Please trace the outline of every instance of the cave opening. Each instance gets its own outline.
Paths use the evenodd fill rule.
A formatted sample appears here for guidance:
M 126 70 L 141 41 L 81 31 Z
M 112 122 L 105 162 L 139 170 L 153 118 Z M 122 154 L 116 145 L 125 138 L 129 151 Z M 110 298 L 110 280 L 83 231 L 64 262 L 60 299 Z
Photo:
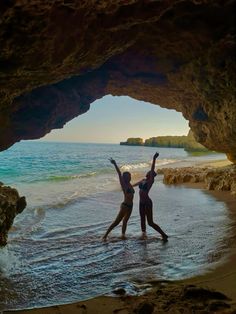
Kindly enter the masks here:
M 107 95 L 102 98 L 97 100 L 90 105 L 90 110 L 86 113 L 74 119 L 66 124 L 63 129 L 53 130 L 40 140 L 47 141 L 60 141 L 77 142 L 100 143 L 119 143 L 129 138 L 140 138 L 147 139 L 151 137 L 162 136 L 176 136 L 186 135 L 189 131 L 188 123 L 180 113 L 174 110 L 164 109 L 157 105 L 142 101 L 126 96 L 117 96 Z
M 157 177 L 150 195 L 154 204 L 154 217 L 170 236 L 170 241 L 165 245 L 154 230 L 148 228 L 148 240 L 140 241 L 140 222 L 138 207 L 138 189 L 135 194 L 133 211 L 128 225 L 126 241 L 121 241 L 119 227 L 113 230 L 108 243 L 104 243 L 100 240 L 111 221 L 117 214 L 122 196 L 116 172 L 108 160 L 110 156 L 114 157 L 123 171 L 131 171 L 134 181 L 143 176 L 150 168 L 150 161 L 157 147 L 127 147 L 111 144 L 64 143 L 63 133 L 67 130 L 63 129 L 58 132 L 61 143 L 40 141 L 22 141 L 0 154 L 0 174 L 5 176 L 4 181 L 17 187 L 21 195 L 27 195 L 28 206 L 16 219 L 8 237 L 10 245 L 8 250 L 4 251 L 3 269 L 4 277 L 3 293 L 7 301 L 7 309 L 16 306 L 20 308 L 45 306 L 57 304 L 59 295 L 54 291 L 60 287 L 61 303 L 72 302 L 107 293 L 116 288 L 122 288 L 132 294 L 140 290 L 140 282 L 145 283 L 152 279 L 174 280 L 187 278 L 189 274 L 193 276 L 214 266 L 221 260 L 221 256 L 214 255 L 216 248 L 227 250 L 226 244 L 229 238 L 226 233 L 225 237 L 220 238 L 230 223 L 224 203 L 218 201 L 212 196 L 199 189 L 164 185 L 160 174 Z M 140 103 L 130 98 L 105 96 L 102 103 L 93 103 L 88 114 L 83 115 L 71 122 L 73 131 L 78 133 L 78 125 L 83 119 L 91 117 L 101 122 L 101 128 L 107 121 L 109 116 L 102 116 L 110 105 L 111 115 L 118 119 L 118 129 L 126 128 L 126 124 L 138 124 L 138 131 L 146 128 L 140 123 L 149 117 L 154 119 L 154 127 L 162 122 L 161 128 L 163 131 L 165 124 L 176 126 L 176 120 L 170 118 L 170 114 L 176 112 L 146 103 Z M 159 148 L 160 156 L 157 162 L 157 169 L 174 163 L 186 161 L 187 155 L 182 148 Z M 139 124 L 136 120 L 125 120 L 124 115 L 133 114 L 134 108 L 139 108 L 141 112 Z M 8 294 L 12 286 L 15 294 Z M 181 114 L 177 113 L 177 119 L 182 120 Z M 91 120 L 87 132 L 91 131 Z M 198 239 L 204 239 L 204 246 Z M 168 115 L 163 120 L 163 112 Z M 22 293 L 22 283 L 26 288 Z M 110 127 L 115 128 L 113 120 Z M 216 214 L 220 219 L 214 219 Z M 162 116 L 162 121 L 157 120 Z

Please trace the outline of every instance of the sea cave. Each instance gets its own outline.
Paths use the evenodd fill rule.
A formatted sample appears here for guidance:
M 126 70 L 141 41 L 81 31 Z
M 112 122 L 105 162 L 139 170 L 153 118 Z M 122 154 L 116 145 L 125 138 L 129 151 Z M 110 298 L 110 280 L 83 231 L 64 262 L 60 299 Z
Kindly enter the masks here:
M 236 174 L 236 114 L 235 97 L 236 93 L 235 38 L 235 0 L 185 0 L 152 0 L 148 1 L 132 0 L 95 0 L 15 1 L 7 0 L 0 3 L 0 154 L 16 167 L 20 165 L 21 149 L 15 148 L 14 144 L 24 140 L 40 139 L 55 129 L 60 129 L 72 119 L 89 111 L 92 103 L 108 95 L 129 97 L 180 112 L 187 121 L 195 140 L 210 150 L 225 154 L 228 159 L 226 166 L 176 169 L 171 168 L 159 169 L 159 175 L 164 177 L 163 182 L 158 181 L 162 192 L 183 215 L 182 204 L 188 209 L 193 207 L 193 211 L 186 215 L 186 234 L 196 230 L 198 239 L 209 235 L 209 248 L 196 241 L 185 245 L 185 238 L 181 238 L 181 262 L 177 257 L 176 268 L 166 271 L 164 259 L 162 272 L 169 278 L 180 279 L 179 273 L 183 272 L 184 282 L 174 282 L 159 281 L 154 284 L 156 290 L 138 297 L 136 301 L 129 303 L 125 297 L 116 300 L 118 310 L 122 307 L 130 313 L 154 313 L 156 308 L 162 313 L 199 311 L 228 313 L 235 308 L 235 249 L 235 216 Z M 11 176 L 16 179 L 16 189 L 0 183 L 0 249 L 3 254 L 3 263 L 0 259 L 0 279 L 3 283 L 3 305 L 0 310 L 15 309 L 14 304 L 20 304 L 21 308 L 55 305 L 46 294 L 46 287 L 51 288 L 44 273 L 48 272 L 52 281 L 56 278 L 52 264 L 64 280 L 54 285 L 69 281 L 70 285 L 62 294 L 63 303 L 75 301 L 77 292 L 71 288 L 74 278 L 69 263 L 54 264 L 56 258 L 65 247 L 65 256 L 76 271 L 92 257 L 90 266 L 84 268 L 93 277 L 93 245 L 98 257 L 98 284 L 105 285 L 100 263 L 107 251 L 105 246 L 87 243 L 87 239 L 70 220 L 72 211 L 77 216 L 78 194 L 82 213 L 87 214 L 88 208 L 94 208 L 104 200 L 99 193 L 90 199 L 87 194 L 98 186 L 93 171 L 79 174 L 64 173 L 63 155 L 60 159 L 62 174 L 53 173 L 53 158 L 58 162 L 59 151 L 57 145 L 53 146 L 53 155 L 48 154 L 47 145 L 39 144 L 42 150 L 27 158 L 24 165 L 29 170 L 33 159 L 38 181 L 28 175 L 29 185 L 21 184 L 25 197 L 18 194 L 17 172 Z M 91 241 L 95 241 L 98 234 L 108 221 L 107 213 L 112 201 L 119 202 L 119 197 L 110 170 L 101 166 L 102 171 L 99 175 L 109 181 L 110 194 L 103 208 L 105 220 L 100 222 L 93 213 L 94 230 L 91 226 Z M 27 295 L 34 295 L 32 283 L 26 276 L 21 280 L 21 267 L 28 274 L 27 262 L 19 267 L 15 252 L 24 258 L 29 254 L 29 265 L 37 265 L 34 273 L 30 273 L 38 289 L 39 300 L 20 302 L 22 286 L 28 287 Z M 197 276 L 198 267 L 194 263 L 203 257 L 210 263 L 217 263 L 230 250 L 232 258 L 207 275 Z M 108 298 L 95 305 L 86 302 L 76 307 L 83 313 L 110 313 L 107 307 L 105 312 L 103 307 Z M 77 155 L 83 158 L 83 144 L 79 150 L 72 144 L 67 146 L 65 155 L 74 167 Z M 121 261 L 131 262 L 130 257 L 137 248 L 130 239 L 127 251 L 123 252 L 123 243 L 119 248 L 122 252 Z M 74 260 L 69 256 L 79 242 L 84 249 L 82 253 L 85 262 L 78 265 L 77 255 Z M 140 251 L 152 272 L 155 256 L 148 257 L 147 243 Z M 174 252 L 178 245 L 178 237 L 181 233 L 176 222 L 170 247 Z M 186 183 L 204 185 L 205 191 L 181 185 Z M 17 266 L 13 278 L 6 260 L 12 261 Z M 45 161 L 51 166 L 46 171 L 36 167 Z M 195 210 L 191 197 L 201 203 L 199 212 Z M 50 206 L 40 203 L 44 197 L 54 201 Z M 16 277 L 17 289 L 8 294 Z M 86 290 L 81 298 L 96 296 Z M 219 239 L 214 238 L 214 228 L 221 232 Z M 68 232 L 71 247 L 65 245 L 67 236 L 63 232 Z M 164 247 L 160 247 L 160 262 L 165 254 Z M 15 302 L 8 308 L 5 303 L 12 298 Z M 73 189 L 80 184 L 81 196 Z M 43 185 L 39 183 L 43 174 L 47 177 Z M 186 280 L 188 271 L 193 269 L 192 277 Z M 202 252 L 203 256 L 191 254 L 194 250 Z M 41 263 L 44 259 L 50 261 L 45 268 Z M 168 300 L 177 300 L 174 309 Z M 8 244 L 9 229 L 14 233 Z M 143 167 L 142 159 L 136 160 L 137 165 Z M 151 238 L 150 246 L 155 249 L 155 242 Z M 144 283 L 144 291 L 152 283 Z M 82 226 L 87 226 L 86 214 Z M 195 218 L 200 228 L 192 224 Z M 86 255 L 86 245 L 92 250 Z M 114 271 L 113 266 L 107 263 L 109 270 Z M 191 255 L 185 251 L 189 244 Z M 81 276 L 82 285 L 88 281 Z M 62 312 L 66 314 L 68 309 L 65 305 Z M 21 246 L 13 245 L 23 240 Z M 117 294 L 127 292 L 122 288 Z M 29 152 L 32 146 L 29 140 Z M 63 205 L 67 209 L 62 213 Z M 21 234 L 21 225 L 25 228 Z M 189 192 L 189 199 L 184 197 Z M 26 236 L 21 235 L 26 229 Z M 134 165 L 126 164 L 133 169 Z M 28 202 L 27 191 L 30 197 Z

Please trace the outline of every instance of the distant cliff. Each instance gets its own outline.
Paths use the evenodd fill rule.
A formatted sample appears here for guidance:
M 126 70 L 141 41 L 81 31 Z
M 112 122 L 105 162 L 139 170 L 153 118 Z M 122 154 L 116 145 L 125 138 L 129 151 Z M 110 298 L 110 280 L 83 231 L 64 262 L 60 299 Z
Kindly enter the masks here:
M 133 146 L 136 145 L 141 146 L 162 147 L 179 148 L 183 148 L 187 151 L 196 151 L 205 152 L 210 151 L 202 145 L 197 142 L 194 137 L 192 131 L 189 131 L 188 135 L 186 136 L 162 136 L 152 137 L 144 141 L 142 138 L 128 138 L 126 142 L 120 142 L 120 145 L 129 145 Z
M 146 140 L 145 141 L 145 146 L 162 147 L 169 147 L 180 148 L 184 148 L 187 141 L 187 136 L 159 136 L 157 137 L 153 137 Z
M 129 138 L 124 142 L 120 142 L 120 145 L 124 145 L 137 146 L 143 146 L 144 144 L 144 142 L 142 138 Z

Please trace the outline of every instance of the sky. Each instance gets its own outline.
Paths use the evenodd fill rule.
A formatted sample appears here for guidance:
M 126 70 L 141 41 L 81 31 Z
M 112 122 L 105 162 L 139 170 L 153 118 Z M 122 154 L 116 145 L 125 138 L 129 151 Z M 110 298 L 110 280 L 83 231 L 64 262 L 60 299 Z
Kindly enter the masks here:
M 133 99 L 127 96 L 116 97 L 108 95 L 91 104 L 88 112 L 72 120 L 65 125 L 63 129 L 52 131 L 41 140 L 46 141 L 78 142 L 95 143 L 118 143 L 125 140 L 129 137 L 140 137 L 144 139 L 157 136 L 168 135 L 187 135 L 189 129 L 188 122 L 183 118 L 182 114 L 174 110 L 164 109 L 159 106 Z

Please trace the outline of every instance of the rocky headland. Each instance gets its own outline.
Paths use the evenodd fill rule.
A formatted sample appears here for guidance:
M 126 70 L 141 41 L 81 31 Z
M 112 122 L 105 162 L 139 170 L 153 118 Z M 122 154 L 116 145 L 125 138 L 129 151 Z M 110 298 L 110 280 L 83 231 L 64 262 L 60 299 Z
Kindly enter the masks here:
M 137 146 L 143 146 L 158 147 L 179 148 L 183 148 L 187 151 L 192 152 L 210 152 L 208 149 L 196 141 L 194 137 L 193 132 L 190 130 L 187 136 L 186 135 L 180 136 L 162 136 L 152 137 L 145 140 L 141 138 L 129 138 L 124 142 L 120 142 L 120 145 Z
M 8 186 L 4 186 L 0 181 L 0 247 L 6 245 L 7 243 L 8 232 L 10 229 L 13 223 L 15 216 L 22 212 L 26 206 L 26 201 L 24 196 L 20 197 L 16 189 L 14 189 Z

